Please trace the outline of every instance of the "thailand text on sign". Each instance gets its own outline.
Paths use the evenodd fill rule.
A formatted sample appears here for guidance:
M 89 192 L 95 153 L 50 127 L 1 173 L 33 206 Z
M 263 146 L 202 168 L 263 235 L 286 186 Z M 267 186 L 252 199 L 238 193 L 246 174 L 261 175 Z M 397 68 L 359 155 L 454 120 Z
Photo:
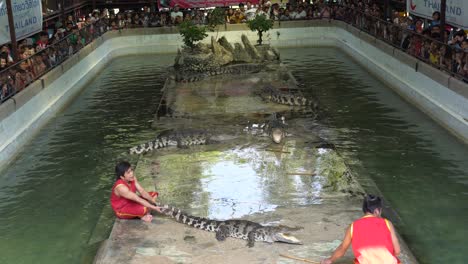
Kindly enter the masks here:
M 447 23 L 457 27 L 468 29 L 468 0 L 447 0 L 446 5 L 446 21 Z M 407 10 L 412 14 L 426 18 L 431 19 L 434 11 L 440 11 L 441 0 L 407 0 Z
M 14 19 L 15 27 L 16 38 L 19 39 L 30 35 L 38 32 L 42 30 L 42 9 L 41 0 L 12 0 L 12 10 Z M 0 45 L 6 43 L 10 42 L 10 36 L 8 18 L 6 4 L 6 0 L 0 0 Z

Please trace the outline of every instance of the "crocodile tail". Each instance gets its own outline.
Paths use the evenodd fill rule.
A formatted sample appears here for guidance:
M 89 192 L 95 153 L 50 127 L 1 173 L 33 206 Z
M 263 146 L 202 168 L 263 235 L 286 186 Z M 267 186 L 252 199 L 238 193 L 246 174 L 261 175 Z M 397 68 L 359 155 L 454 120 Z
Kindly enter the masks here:
M 185 213 L 181 210 L 175 207 L 165 204 L 159 204 L 160 210 L 161 208 L 161 213 L 174 219 L 178 222 L 182 223 L 195 228 L 200 229 L 205 231 L 216 232 L 221 222 L 220 221 L 212 220 L 204 218 L 192 216 Z

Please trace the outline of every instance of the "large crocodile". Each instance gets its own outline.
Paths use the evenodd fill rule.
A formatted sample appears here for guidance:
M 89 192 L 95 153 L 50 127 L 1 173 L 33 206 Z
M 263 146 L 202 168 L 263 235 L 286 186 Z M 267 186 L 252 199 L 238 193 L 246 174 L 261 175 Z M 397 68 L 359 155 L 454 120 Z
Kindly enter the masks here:
M 193 82 L 200 81 L 209 77 L 218 75 L 229 74 L 247 74 L 258 73 L 265 67 L 261 64 L 231 64 L 233 65 L 223 66 L 215 69 L 209 70 L 203 72 L 191 71 L 176 69 L 175 76 L 175 80 L 178 82 Z
M 256 240 L 270 243 L 277 242 L 282 242 L 292 244 L 303 244 L 296 238 L 288 234 L 287 232 L 295 231 L 302 228 L 295 227 L 277 226 L 265 226 L 258 223 L 246 220 L 224 220 L 226 221 L 213 220 L 189 215 L 183 212 L 179 209 L 168 205 L 159 205 L 161 209 L 162 214 L 172 217 L 178 222 L 182 223 L 195 228 L 216 233 L 216 239 L 219 241 L 223 241 L 228 237 L 230 237 L 248 240 L 247 246 L 253 247 Z
M 129 151 L 130 154 L 143 154 L 154 150 L 173 146 L 181 148 L 184 148 L 195 145 L 201 145 L 210 144 L 236 138 L 237 134 L 225 134 L 208 130 L 186 129 L 182 129 L 180 130 L 168 130 L 157 135 L 155 139 L 143 144 L 133 147 Z M 276 143 L 280 143 L 286 135 L 286 125 L 284 119 L 274 117 L 261 124 L 248 124 L 244 131 L 259 136 L 268 136 Z

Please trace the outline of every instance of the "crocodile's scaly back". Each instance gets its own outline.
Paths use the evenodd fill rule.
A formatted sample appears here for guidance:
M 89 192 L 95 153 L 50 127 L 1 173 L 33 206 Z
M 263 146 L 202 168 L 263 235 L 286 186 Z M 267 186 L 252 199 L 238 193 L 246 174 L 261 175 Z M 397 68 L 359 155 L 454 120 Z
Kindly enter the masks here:
M 313 99 L 307 98 L 297 93 L 283 92 L 275 88 L 269 86 L 265 86 L 257 93 L 263 100 L 272 102 L 285 105 L 294 106 L 308 106 L 317 111 L 318 105 L 317 100 Z
M 210 134 L 208 132 L 201 130 L 186 129 L 178 131 L 171 130 L 163 132 L 157 136 L 154 140 L 148 142 L 131 148 L 129 151 L 130 154 L 142 154 L 158 149 L 169 147 L 169 146 L 186 147 L 194 145 L 202 145 L 207 144 L 210 138 Z
M 281 242 L 293 244 L 302 244 L 299 240 L 292 236 L 287 235 L 285 232 L 297 230 L 301 228 L 293 228 L 282 226 L 265 226 L 251 221 L 243 220 L 230 220 L 220 221 L 197 217 L 186 214 L 179 209 L 168 205 L 159 205 L 162 213 L 175 219 L 176 221 L 187 225 L 196 228 L 206 231 L 215 232 L 217 240 L 222 241 L 229 237 L 237 238 L 241 239 L 248 240 L 248 246 L 250 247 L 254 246 L 255 241 L 261 241 L 270 243 L 277 242 Z

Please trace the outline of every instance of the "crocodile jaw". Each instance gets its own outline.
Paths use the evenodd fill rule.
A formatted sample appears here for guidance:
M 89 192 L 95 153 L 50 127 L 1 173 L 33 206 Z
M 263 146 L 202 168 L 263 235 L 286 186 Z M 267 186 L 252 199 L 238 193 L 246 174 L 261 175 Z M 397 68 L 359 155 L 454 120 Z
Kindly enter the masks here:
M 294 244 L 302 245 L 302 242 L 293 236 L 288 235 L 290 234 L 281 233 L 277 233 L 273 235 L 273 240 L 277 242 L 281 242 L 285 243 Z

